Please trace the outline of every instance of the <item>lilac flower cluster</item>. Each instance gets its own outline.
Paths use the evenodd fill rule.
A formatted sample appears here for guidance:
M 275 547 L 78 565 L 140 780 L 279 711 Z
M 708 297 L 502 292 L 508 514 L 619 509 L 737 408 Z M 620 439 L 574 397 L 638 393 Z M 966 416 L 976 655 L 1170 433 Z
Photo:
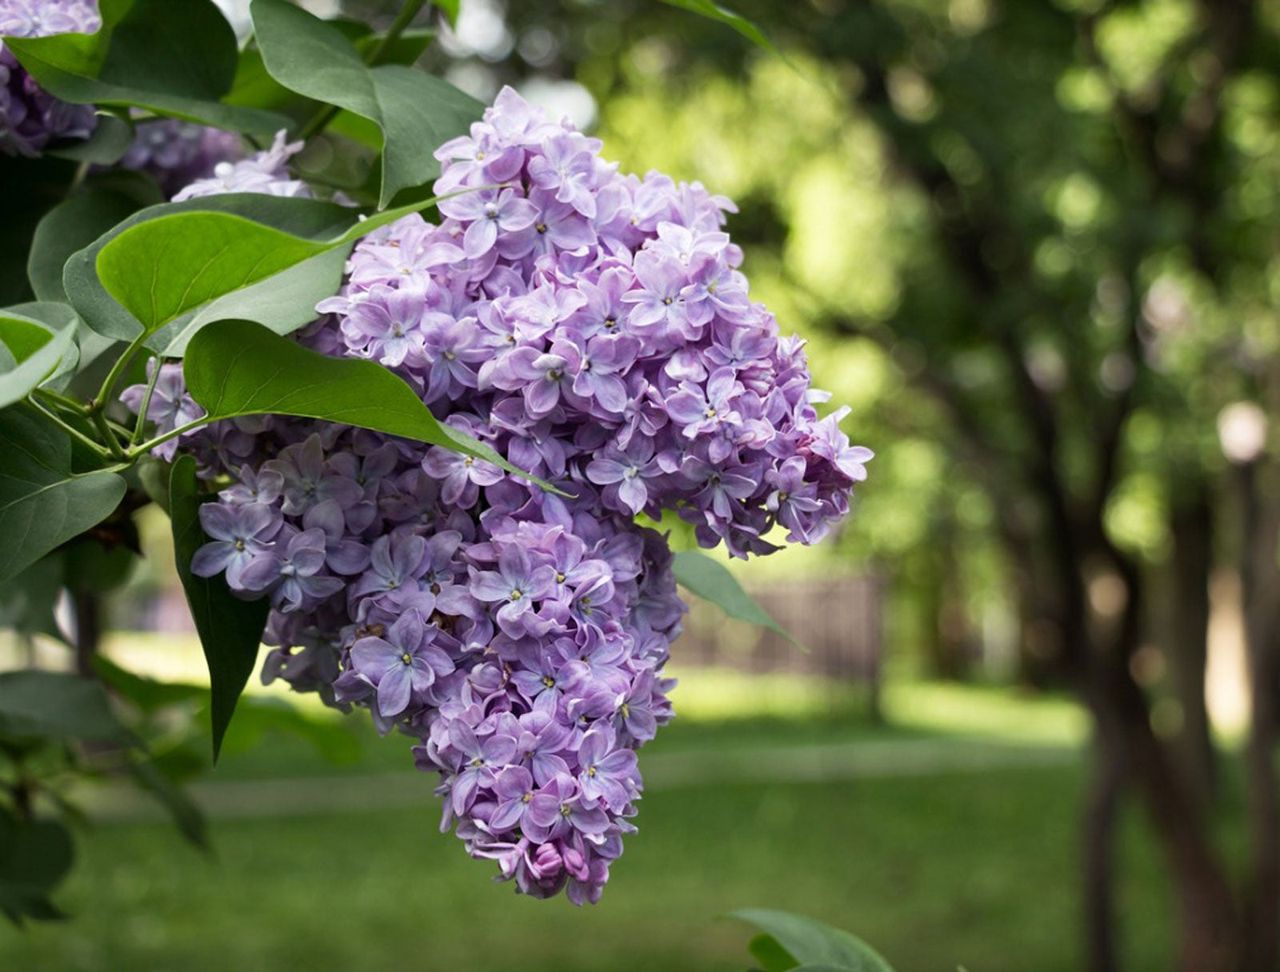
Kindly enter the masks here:
M 119 163 L 124 168 L 151 173 L 167 196 L 171 196 L 195 181 L 213 176 L 216 166 L 233 164 L 245 155 L 241 138 L 234 133 L 175 119 L 149 119 L 137 125 L 133 142 Z
M 779 337 L 774 317 L 749 299 L 739 250 L 721 229 L 730 202 L 658 174 L 625 176 L 599 158 L 600 142 L 544 118 L 508 88 L 470 133 L 441 147 L 440 225 L 413 216 L 370 234 L 352 253 L 345 285 L 299 339 L 325 354 L 370 358 L 396 371 L 449 424 L 487 442 L 509 461 L 555 483 L 566 496 L 545 492 L 483 460 L 350 428 L 282 418 L 225 421 L 183 438 L 208 475 L 232 480 L 200 514 L 208 537 L 192 566 L 202 576 L 222 574 L 235 592 L 272 599 L 266 681 L 281 678 L 340 707 L 366 706 L 383 733 L 394 727 L 417 739 L 416 765 L 440 775 L 444 830 L 453 825 L 473 856 L 493 859 L 522 892 L 545 897 L 564 889 L 575 903 L 598 900 L 642 789 L 635 751 L 672 716 L 663 669 L 683 614 L 665 538 L 634 519 L 673 510 L 694 525 L 699 542 L 743 556 L 777 549 L 767 536 L 778 526 L 793 541 L 812 543 L 843 515 L 871 452 L 851 446 L 838 426 L 843 411 L 820 419 L 799 339 Z M 175 428 L 199 412 L 166 365 L 149 413 L 164 428 Z M 136 411 L 143 392 L 126 393 Z
M 0 42 L 0 153 L 36 157 L 50 141 L 65 138 L 88 138 L 97 122 L 92 106 L 67 104 L 44 91 L 20 65 L 16 58 Z M 71 32 L 94 33 L 101 24 L 96 0 L 0 0 L 0 35 L 15 37 L 39 37 Z

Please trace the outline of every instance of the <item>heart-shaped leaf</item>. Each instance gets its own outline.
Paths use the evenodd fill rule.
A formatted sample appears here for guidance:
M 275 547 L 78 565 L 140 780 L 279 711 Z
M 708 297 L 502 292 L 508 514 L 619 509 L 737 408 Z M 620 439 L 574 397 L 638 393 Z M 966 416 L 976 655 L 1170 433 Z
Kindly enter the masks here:
M 361 219 L 351 210 L 314 200 L 277 198 L 254 193 L 199 200 L 145 210 L 72 258 L 63 277 L 69 295 L 96 330 L 131 339 L 141 331 L 155 335 L 148 345 L 166 356 L 179 356 L 195 332 L 214 318 L 233 316 L 254 321 L 284 334 L 315 318 L 314 304 L 338 291 L 344 257 L 356 240 L 375 229 L 434 204 L 433 198 Z M 85 268 L 90 258 L 95 271 L 91 277 Z
M 443 80 L 398 64 L 368 66 L 351 40 L 335 25 L 322 20 L 284 0 L 254 0 L 251 8 L 256 37 L 267 71 L 283 86 L 320 102 L 341 107 L 376 124 L 382 135 L 382 181 L 378 205 L 385 208 L 399 191 L 426 183 L 439 174 L 439 165 L 432 153 L 438 146 L 467 130 L 483 114 L 483 105 Z
M 134 194 L 109 186 L 94 186 L 72 195 L 49 211 L 41 220 L 32 239 L 28 260 L 28 276 L 36 296 L 43 301 L 67 301 L 67 295 L 63 283 L 63 270 L 69 258 L 77 251 L 91 244 L 103 234 L 139 209 L 141 205 Z
M 133 107 L 226 129 L 268 135 L 288 126 L 288 118 L 258 109 L 224 104 L 221 99 L 230 89 L 236 71 L 237 47 L 232 29 L 212 0 L 101 0 L 102 28 L 94 35 L 64 34 L 35 38 L 4 38 L 5 45 L 44 89 L 66 102 Z
M 5 537 L 0 549 L 0 584 L 8 581 L 53 549 L 102 521 L 114 511 L 125 491 L 126 481 L 110 469 L 78 473 L 72 471 L 71 445 L 67 435 L 46 417 L 22 405 L 0 411 L 0 441 L 5 445 L 0 454 L 0 536 Z
M 229 214 L 313 241 L 324 241 L 348 231 L 357 217 L 350 209 L 317 200 L 277 197 L 255 193 L 233 193 L 147 207 L 133 214 L 72 255 L 67 261 L 63 273 L 63 283 L 67 296 L 91 329 L 114 340 L 131 341 L 145 330 L 137 317 L 114 299 L 98 276 L 97 260 L 102 250 L 124 234 L 155 220 L 181 214 L 212 213 Z M 172 258 L 149 244 L 150 237 L 142 234 L 129 240 L 123 251 L 147 262 L 138 272 L 154 276 L 169 270 Z M 127 280 L 117 286 L 131 287 Z

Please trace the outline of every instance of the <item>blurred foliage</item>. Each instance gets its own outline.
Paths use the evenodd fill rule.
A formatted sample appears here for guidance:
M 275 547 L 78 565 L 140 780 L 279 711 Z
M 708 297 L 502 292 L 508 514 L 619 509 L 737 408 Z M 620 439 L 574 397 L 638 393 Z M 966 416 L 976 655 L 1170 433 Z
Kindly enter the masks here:
M 733 8 L 758 23 L 788 56 L 774 59 L 717 26 L 644 1 L 508 4 L 475 0 L 471 17 L 499 17 L 470 61 L 453 70 L 479 88 L 536 77 L 575 76 L 595 97 L 607 154 L 635 172 L 657 167 L 734 197 L 740 209 L 728 228 L 745 248 L 753 290 L 789 328 L 808 334 L 815 382 L 855 409 L 846 427 L 879 454 L 853 523 L 828 556 L 881 566 L 897 581 L 892 621 L 898 645 L 936 638 L 933 619 L 959 608 L 965 626 L 1010 649 L 1019 612 L 1018 575 L 1030 569 L 1008 553 L 1022 544 L 1033 560 L 1046 515 L 1023 485 L 1036 474 L 1042 423 L 1022 406 L 1027 379 L 1051 412 L 1059 474 L 1079 508 L 1099 504 L 1108 541 L 1154 572 L 1170 558 L 1170 519 L 1188 498 L 1219 487 L 1225 466 L 1214 425 L 1222 407 L 1239 399 L 1277 404 L 1276 231 L 1280 199 L 1280 88 L 1275 75 L 1280 9 L 1237 2 L 1062 0 L 1031 4 L 990 0 L 813 0 L 785 5 L 749 0 Z M 754 571 L 830 570 L 831 562 L 815 556 L 802 567 L 784 553 Z

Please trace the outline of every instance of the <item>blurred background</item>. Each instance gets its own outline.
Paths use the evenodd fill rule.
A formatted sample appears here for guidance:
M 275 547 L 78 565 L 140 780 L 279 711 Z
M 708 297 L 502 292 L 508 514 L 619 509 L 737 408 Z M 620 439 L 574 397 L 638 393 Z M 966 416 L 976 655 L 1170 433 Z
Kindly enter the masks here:
M 192 851 L 148 805 L 111 786 L 91 792 L 80 863 L 61 899 L 72 921 L 0 933 L 0 966 L 33 969 L 742 969 L 747 932 L 721 916 L 746 905 L 803 911 L 866 937 L 901 970 L 1210 969 L 1228 947 L 1241 968 L 1274 969 L 1280 866 L 1274 758 L 1280 623 L 1276 417 L 1279 394 L 1280 3 L 1243 0 L 734 0 L 779 48 L 771 55 L 721 25 L 649 0 L 462 0 L 461 15 L 424 63 L 485 101 L 505 83 L 599 135 L 625 171 L 658 169 L 732 197 L 741 211 L 729 221 L 755 295 L 807 341 L 815 383 L 852 408 L 845 430 L 878 453 L 844 530 L 821 545 L 734 567 L 741 579 L 809 651 L 696 607 L 673 654 L 678 719 L 640 757 L 647 784 L 638 827 L 599 907 L 516 898 L 435 829 L 439 804 L 401 742 L 294 697 L 259 687 L 233 726 L 223 762 L 191 786 L 211 818 L 212 855 Z M 164 681 L 198 682 L 204 664 L 167 556 L 155 555 L 115 598 L 106 655 Z M 174 758 L 204 769 L 193 701 L 156 715 Z M 316 13 L 390 18 L 392 3 L 307 3 Z M 1 641 L 0 653 L 57 652 L 37 642 Z M 162 553 L 168 528 L 158 515 L 143 540 Z

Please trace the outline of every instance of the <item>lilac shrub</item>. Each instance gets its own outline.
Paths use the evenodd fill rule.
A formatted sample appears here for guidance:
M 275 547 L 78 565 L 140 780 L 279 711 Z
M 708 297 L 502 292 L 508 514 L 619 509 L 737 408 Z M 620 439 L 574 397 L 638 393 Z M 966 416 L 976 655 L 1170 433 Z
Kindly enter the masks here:
M 444 422 L 488 443 L 509 461 L 554 483 L 565 496 L 543 490 L 481 459 L 357 429 L 279 417 L 219 423 L 182 437 L 207 477 L 229 485 L 200 514 L 209 541 L 192 564 L 201 576 L 224 575 L 235 592 L 272 601 L 264 682 L 279 678 L 340 708 L 366 707 L 380 731 L 413 736 L 416 765 L 439 776 L 444 819 L 475 857 L 492 859 L 520 891 L 545 898 L 564 889 L 575 903 L 597 900 L 632 822 L 642 785 L 635 751 L 672 717 L 664 668 L 683 614 L 665 536 L 635 521 L 673 511 L 693 525 L 698 541 L 742 557 L 774 551 L 773 532 L 811 544 L 844 515 L 871 452 L 852 446 L 838 427 L 845 409 L 820 418 L 800 339 L 780 337 L 773 315 L 749 297 L 739 249 L 722 229 L 730 201 L 659 174 L 627 176 L 599 157 L 600 142 L 547 119 L 508 88 L 470 133 L 439 148 L 441 196 L 439 225 L 413 215 L 370 234 L 353 250 L 344 286 L 298 339 L 324 354 L 372 359 L 403 377 Z M 162 430 L 175 428 L 199 410 L 173 381 L 178 367 L 166 365 L 148 413 Z M 144 392 L 135 387 L 125 397 L 136 411 Z

